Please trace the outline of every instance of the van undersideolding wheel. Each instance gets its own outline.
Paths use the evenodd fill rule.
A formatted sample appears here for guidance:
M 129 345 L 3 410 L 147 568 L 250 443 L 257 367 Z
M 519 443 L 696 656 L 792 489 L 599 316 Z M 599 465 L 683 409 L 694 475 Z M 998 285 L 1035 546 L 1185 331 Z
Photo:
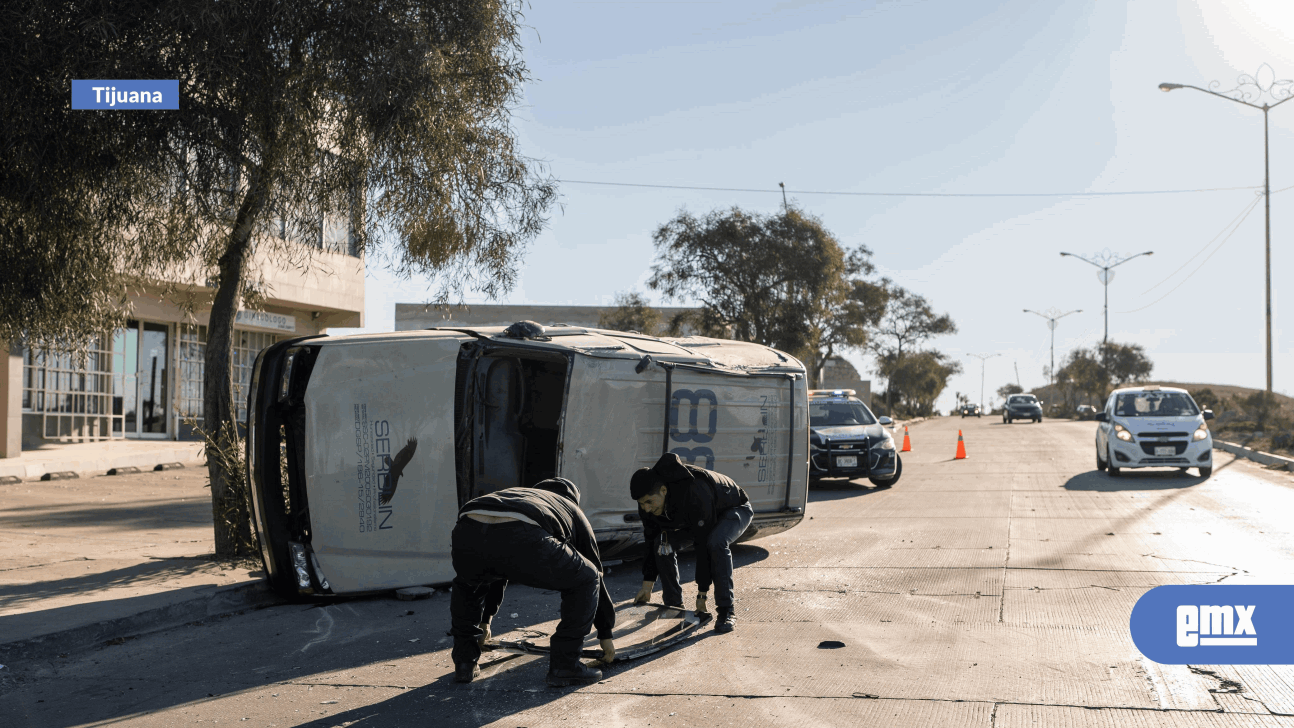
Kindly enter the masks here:
M 1098 451 L 1096 454 L 1096 467 L 1098 471 L 1105 471 L 1107 468 L 1107 464 L 1101 459 Z
M 1214 470 L 1211 465 L 1206 467 L 1198 467 L 1200 477 L 1205 478 L 1209 478 Z
M 1116 467 L 1114 464 L 1113 456 L 1107 453 L 1107 472 L 1110 477 L 1119 477 L 1121 473 L 1120 468 Z

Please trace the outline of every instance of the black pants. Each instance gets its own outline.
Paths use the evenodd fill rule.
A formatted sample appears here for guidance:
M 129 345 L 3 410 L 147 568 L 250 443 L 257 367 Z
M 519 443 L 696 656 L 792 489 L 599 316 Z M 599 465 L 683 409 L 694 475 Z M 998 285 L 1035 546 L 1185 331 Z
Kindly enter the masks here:
M 455 572 L 450 607 L 454 643 L 452 657 L 455 664 L 475 663 L 481 655 L 477 639 L 483 634 L 478 624 L 497 613 L 507 583 L 511 582 L 561 593 L 561 618 L 550 640 L 552 667 L 573 668 L 578 662 L 584 639 L 590 632 L 598 604 L 600 575 L 592 563 L 570 546 L 559 542 L 540 527 L 519 521 L 487 524 L 465 517 L 459 520 L 452 533 L 451 557 Z
M 712 580 L 715 588 L 715 606 L 718 613 L 731 612 L 734 608 L 734 571 L 730 546 L 745 533 L 753 518 L 753 507 L 748 503 L 723 511 L 718 518 L 716 526 L 693 544 L 696 554 L 696 576 L 698 591 L 704 593 L 709 591 Z M 682 605 L 682 592 L 676 553 L 663 556 L 658 554 L 654 556 L 661 579 L 664 603 L 669 606 Z

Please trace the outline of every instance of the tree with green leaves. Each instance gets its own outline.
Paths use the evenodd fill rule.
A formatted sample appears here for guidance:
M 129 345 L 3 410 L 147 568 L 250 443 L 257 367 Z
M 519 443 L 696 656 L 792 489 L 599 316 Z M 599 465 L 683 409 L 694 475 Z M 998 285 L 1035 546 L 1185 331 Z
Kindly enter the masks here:
M 63 344 L 111 330 L 124 323 L 127 287 L 160 280 L 211 305 L 203 396 L 204 425 L 217 451 L 237 451 L 230 370 L 233 320 L 240 306 L 256 300 L 257 281 L 249 274 L 253 253 L 308 268 L 312 248 L 293 239 L 317 234 L 324 221 L 341 221 L 356 250 L 376 252 L 375 240 L 391 241 L 385 260 L 397 273 L 435 276 L 439 301 L 476 289 L 492 297 L 512 287 L 525 245 L 539 233 L 557 193 L 553 180 L 517 149 L 511 119 L 529 75 L 522 58 L 520 3 L 465 0 L 340 0 L 336 2 L 216 3 L 202 1 L 85 3 L 33 0 L 0 8 L 0 60 L 7 69 L 0 86 L 0 260 L 0 339 Z M 70 111 L 71 79 L 179 79 L 180 111 Z M 225 458 L 209 458 L 218 555 L 239 550 L 236 527 L 249 521 L 237 471 Z M 299 234 L 263 235 L 272 225 Z
M 949 378 L 962 371 L 961 364 L 938 351 L 924 350 L 907 353 L 900 358 L 893 354 L 878 357 L 878 373 L 886 379 L 885 399 L 895 411 L 899 411 L 911 416 L 929 416 L 934 414 L 934 403 L 946 387 Z
M 1020 394 L 1024 392 L 1023 388 L 1019 385 L 1015 383 L 1008 383 L 996 390 L 997 395 L 1004 400 L 1014 394 Z
M 1144 381 L 1152 372 L 1153 364 L 1145 353 L 1144 347 L 1136 344 L 1119 344 L 1115 342 L 1106 342 L 1097 347 L 1097 356 L 1113 385 L 1118 386 L 1131 382 Z
M 688 298 L 699 303 L 701 329 L 729 331 L 735 339 L 763 344 L 799 356 L 815 384 L 827 359 L 849 349 L 865 346 L 869 329 L 885 310 L 885 287 L 866 278 L 874 271 L 867 247 L 846 250 L 817 218 L 792 205 L 775 214 L 752 213 L 736 208 L 714 211 L 699 217 L 683 210 L 654 233 L 657 256 L 648 285 L 671 299 Z
M 887 378 L 886 399 L 887 409 L 895 403 L 891 393 L 901 390 L 888 382 L 889 376 L 886 372 L 902 372 L 905 357 L 916 351 L 918 347 L 936 336 L 956 333 L 957 327 L 948 314 L 936 314 L 926 298 L 897 286 L 889 285 L 886 290 L 887 303 L 883 314 L 874 325 L 870 335 L 869 348 L 876 357 L 881 376 Z M 928 361 L 919 365 L 917 369 L 928 369 L 931 365 Z
M 1056 384 L 1069 395 L 1075 393 L 1086 402 L 1101 406 L 1111 389 L 1133 382 L 1144 381 L 1153 369 L 1153 364 L 1145 354 L 1144 347 L 1134 344 L 1120 344 L 1113 341 L 1096 345 L 1090 349 L 1080 347 L 1073 350 L 1063 359 L 1056 376 Z
M 636 292 L 616 294 L 615 301 L 615 308 L 602 311 L 599 315 L 599 328 L 630 332 L 635 331 L 648 335 L 658 335 L 662 328 L 662 317 L 660 311 L 650 306 L 645 297 Z

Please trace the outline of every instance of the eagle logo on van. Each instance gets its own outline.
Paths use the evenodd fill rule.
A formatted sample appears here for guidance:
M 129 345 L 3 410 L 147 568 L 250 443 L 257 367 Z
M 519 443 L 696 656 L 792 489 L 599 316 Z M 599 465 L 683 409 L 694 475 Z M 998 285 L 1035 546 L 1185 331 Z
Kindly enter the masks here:
M 409 438 L 405 446 L 392 459 L 390 455 L 385 456 L 387 468 L 389 472 L 386 484 L 382 489 L 379 495 L 379 501 L 381 505 L 388 505 L 393 498 L 404 469 L 412 459 L 415 453 L 417 445 L 417 438 Z

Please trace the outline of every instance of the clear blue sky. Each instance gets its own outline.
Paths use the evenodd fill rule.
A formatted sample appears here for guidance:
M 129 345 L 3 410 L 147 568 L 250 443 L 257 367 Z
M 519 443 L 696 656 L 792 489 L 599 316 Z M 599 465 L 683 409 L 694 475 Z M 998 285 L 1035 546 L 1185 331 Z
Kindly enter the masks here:
M 1256 197 L 1252 190 L 1112 197 L 909 198 L 808 194 L 812 191 L 1012 193 L 1164 190 L 1262 185 L 1262 113 L 1190 90 L 1161 93 L 1159 82 L 1225 85 L 1269 62 L 1280 78 L 1294 78 L 1294 43 L 1283 29 L 1294 27 L 1294 3 L 1194 0 L 965 2 L 958 0 L 875 2 L 609 2 L 538 3 L 527 11 L 526 57 L 534 77 L 516 121 L 523 148 L 563 180 L 767 189 L 763 192 L 719 192 L 561 184 L 562 207 L 529 251 L 518 287 L 502 303 L 607 305 L 618 291 L 646 291 L 652 231 L 683 207 L 698 213 L 729 206 L 772 212 L 781 204 L 778 181 L 847 246 L 867 245 L 881 273 L 925 297 L 956 320 L 961 333 L 933 342 L 965 365 L 938 404 L 947 410 L 958 390 L 978 399 L 981 364 L 966 353 L 1001 353 L 987 362 L 987 391 L 1019 378 L 1025 389 L 1043 384 L 1050 344 L 1046 322 L 1022 309 L 1084 310 L 1063 320 L 1056 333 L 1056 357 L 1102 336 L 1102 287 L 1092 266 L 1057 254 L 1156 251 L 1120 267 L 1110 287 L 1111 339 L 1145 345 L 1159 377 L 1263 387 L 1263 210 L 1260 203 L 1226 240 L 1218 236 Z M 1272 196 L 1276 390 L 1294 393 L 1294 333 L 1294 308 L 1281 301 L 1294 280 L 1294 196 L 1294 190 Z M 370 265 L 367 304 L 368 331 L 392 328 L 394 303 L 427 300 L 427 281 L 400 281 Z M 1293 102 L 1271 112 L 1272 189 L 1294 185 L 1294 106 Z M 857 352 L 849 357 L 866 374 L 871 361 Z

